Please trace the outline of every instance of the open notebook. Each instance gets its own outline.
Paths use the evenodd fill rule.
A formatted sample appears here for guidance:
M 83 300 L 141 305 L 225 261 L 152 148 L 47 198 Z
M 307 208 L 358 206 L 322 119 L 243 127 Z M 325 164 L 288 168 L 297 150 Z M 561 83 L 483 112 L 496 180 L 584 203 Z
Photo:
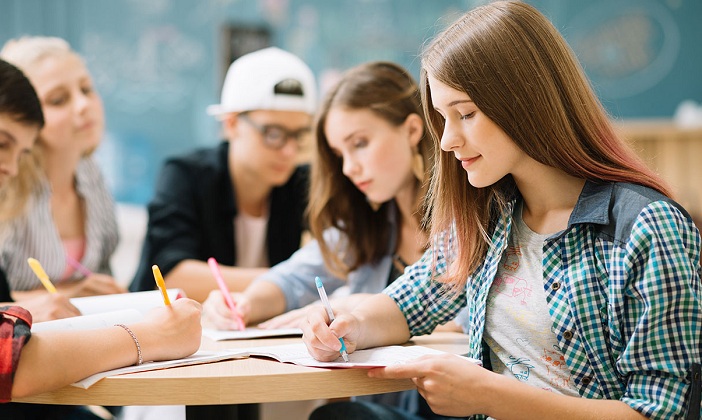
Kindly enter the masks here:
M 425 355 L 434 355 L 445 354 L 445 352 L 422 346 L 388 346 L 359 350 L 349 354 L 349 362 L 345 362 L 341 357 L 331 362 L 325 362 L 319 361 L 310 356 L 304 343 L 294 343 L 296 344 L 265 346 L 261 347 L 250 347 L 245 349 L 251 358 L 255 356 L 272 358 L 281 362 L 311 367 L 334 368 L 371 368 L 384 367 L 400 363 L 405 363 Z M 480 364 L 479 360 L 469 359 L 474 362 Z
M 126 309 L 135 309 L 144 314 L 156 307 L 160 307 L 164 305 L 163 297 L 160 290 L 147 291 L 93 296 L 85 297 L 71 298 L 70 302 L 81 311 L 81 315 L 88 315 L 121 310 Z M 171 301 L 185 296 L 184 292 L 180 289 L 175 288 L 166 290 Z
M 322 362 L 314 359 L 308 352 L 303 342 L 286 345 L 278 345 L 244 348 L 239 348 L 216 351 L 199 351 L 192 355 L 182 359 L 159 362 L 150 362 L 137 366 L 132 366 L 111 370 L 93 375 L 71 385 L 86 389 L 105 377 L 129 373 L 206 363 L 251 357 L 260 357 L 271 358 L 280 362 L 312 367 L 329 368 L 374 368 L 387 366 L 400 363 L 405 363 L 422 356 L 429 355 L 446 354 L 441 351 L 422 346 L 389 346 L 360 350 L 350 354 L 348 363 L 339 358 L 331 362 Z M 480 360 L 468 359 L 474 362 L 480 364 Z

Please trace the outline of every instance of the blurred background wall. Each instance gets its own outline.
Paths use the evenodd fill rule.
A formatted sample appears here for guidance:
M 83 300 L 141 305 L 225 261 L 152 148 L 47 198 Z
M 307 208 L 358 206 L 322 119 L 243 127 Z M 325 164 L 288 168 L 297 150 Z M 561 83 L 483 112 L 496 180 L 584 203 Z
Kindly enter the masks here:
M 165 157 L 219 141 L 218 124 L 204 112 L 207 105 L 219 102 L 219 90 L 228 63 L 239 54 L 271 44 L 293 52 L 308 62 L 317 76 L 322 92 L 342 70 L 364 61 L 379 59 L 397 61 L 419 76 L 418 55 L 424 42 L 465 11 L 486 1 L 470 0 L 51 0 L 0 0 L 0 42 L 24 35 L 48 35 L 66 38 L 86 59 L 104 101 L 107 115 L 107 134 L 97 154 L 117 201 L 142 205 L 150 199 L 156 175 Z M 611 116 L 621 120 L 671 118 L 682 100 L 702 101 L 702 2 L 698 0 L 528 0 L 551 19 L 574 48 Z

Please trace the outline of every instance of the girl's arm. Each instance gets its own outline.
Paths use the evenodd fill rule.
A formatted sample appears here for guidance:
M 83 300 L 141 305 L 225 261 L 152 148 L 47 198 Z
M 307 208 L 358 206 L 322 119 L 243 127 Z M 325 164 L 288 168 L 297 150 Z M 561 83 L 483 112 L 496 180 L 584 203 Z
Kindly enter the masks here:
M 33 334 L 22 350 L 13 383 L 12 397 L 23 397 L 59 388 L 98 372 L 135 364 L 138 360 L 137 347 L 130 334 L 121 327 L 115 326 L 96 330 L 68 331 L 46 331 Z M 202 307 L 196 302 L 189 299 L 177 299 L 171 306 L 159 308 L 150 312 L 144 321 L 128 325 L 139 341 L 144 361 L 175 359 L 185 357 L 195 352 L 200 347 L 201 335 L 200 315 Z

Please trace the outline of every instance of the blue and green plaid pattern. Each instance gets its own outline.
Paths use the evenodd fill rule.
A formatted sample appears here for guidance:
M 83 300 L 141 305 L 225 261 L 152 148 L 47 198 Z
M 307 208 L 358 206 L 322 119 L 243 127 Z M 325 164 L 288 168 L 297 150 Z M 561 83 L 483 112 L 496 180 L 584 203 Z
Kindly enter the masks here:
M 693 363 L 700 363 L 702 351 L 702 285 L 700 281 L 700 234 L 688 214 L 674 202 L 649 189 L 629 184 L 598 184 L 587 182 L 565 230 L 550 237 L 544 242 L 544 287 L 553 324 L 552 328 L 582 397 L 621 400 L 648 417 L 658 419 L 683 418 L 689 405 L 690 381 L 688 374 Z M 452 319 L 465 307 L 465 329 L 469 337 L 469 355 L 480 359 L 487 296 L 512 226 L 513 201 L 494 229 L 491 244 L 484 263 L 468 281 L 464 294 L 446 294 L 439 282 L 431 281 L 433 255 L 431 250 L 383 292 L 394 299 L 405 315 L 412 335 L 427 334 L 440 324 Z M 438 246 L 434 276 L 439 276 L 446 271 L 446 259 Z

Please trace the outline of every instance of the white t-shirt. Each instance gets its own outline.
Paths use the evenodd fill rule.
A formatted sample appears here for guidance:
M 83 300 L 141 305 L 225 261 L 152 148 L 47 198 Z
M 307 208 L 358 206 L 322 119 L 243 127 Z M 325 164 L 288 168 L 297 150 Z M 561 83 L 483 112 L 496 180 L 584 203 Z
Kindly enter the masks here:
M 234 219 L 235 236 L 236 246 L 236 262 L 237 267 L 252 268 L 269 267 L 269 263 L 267 255 L 267 247 L 266 240 L 268 216 L 267 213 L 260 217 L 256 217 L 245 214 L 241 211 Z
M 515 211 L 514 225 L 510 234 L 508 247 L 502 258 L 488 296 L 484 339 L 490 348 L 490 359 L 494 372 L 513 377 L 534 387 L 570 396 L 579 396 L 572 380 L 571 372 L 558 345 L 554 334 L 551 330 L 552 324 L 546 301 L 546 295 L 543 289 L 543 244 L 548 235 L 542 235 L 534 232 L 523 222 L 520 205 Z

